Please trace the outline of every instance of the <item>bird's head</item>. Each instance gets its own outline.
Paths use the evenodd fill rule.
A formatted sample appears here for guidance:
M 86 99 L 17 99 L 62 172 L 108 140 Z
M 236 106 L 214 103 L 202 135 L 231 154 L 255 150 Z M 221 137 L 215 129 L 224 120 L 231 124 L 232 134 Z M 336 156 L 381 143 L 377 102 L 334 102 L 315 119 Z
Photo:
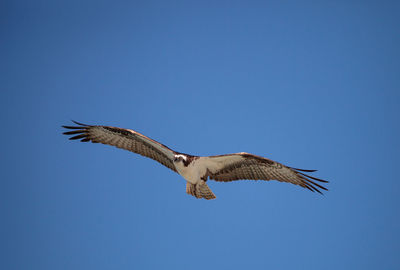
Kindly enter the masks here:
M 174 158 L 174 163 L 176 163 L 183 162 L 187 160 L 187 157 L 183 155 L 177 154 L 179 155 L 175 155 Z

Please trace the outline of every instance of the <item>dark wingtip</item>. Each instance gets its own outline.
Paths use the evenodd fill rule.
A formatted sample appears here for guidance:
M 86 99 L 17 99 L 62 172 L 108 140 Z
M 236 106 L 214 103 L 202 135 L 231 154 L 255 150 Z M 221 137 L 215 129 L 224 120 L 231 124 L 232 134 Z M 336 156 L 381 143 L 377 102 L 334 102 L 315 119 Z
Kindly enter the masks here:
M 80 130 L 76 130 L 65 132 L 62 133 L 65 135 L 67 135 L 80 134 L 85 132 L 85 130 L 79 129 Z
M 304 173 L 302 172 L 314 172 L 318 170 L 311 170 L 301 169 L 290 167 L 290 169 L 294 170 L 302 180 L 303 184 L 301 186 L 310 190 L 310 191 L 317 192 L 322 195 L 324 195 L 324 193 L 320 190 L 322 190 L 328 191 L 329 190 L 325 187 L 313 181 L 313 180 L 318 181 L 324 183 L 329 183 L 329 181 L 317 178 Z
M 87 127 L 92 127 L 92 125 L 89 125 L 85 124 L 72 120 L 71 121 L 77 125 L 79 126 L 74 126 L 62 125 L 63 128 L 70 129 L 83 129 Z
M 78 125 L 83 126 L 91 126 L 89 125 L 78 122 L 74 120 L 71 120 L 72 122 Z
M 316 193 L 317 192 L 322 195 L 323 195 L 325 194 L 318 189 L 316 189 Z
M 69 140 L 76 140 L 80 139 L 83 142 L 87 142 L 91 140 L 91 139 L 88 138 L 88 129 L 93 126 L 88 125 L 72 120 L 70 120 L 74 123 L 78 125 L 79 126 L 61 126 L 64 128 L 72 130 L 70 131 L 63 132 L 64 135 L 75 135 L 71 137 L 70 136 Z
M 304 182 L 304 186 L 302 186 L 308 189 L 313 192 L 317 192 L 322 195 L 324 195 L 324 193 L 317 188 L 318 187 L 324 189 L 324 190 L 328 190 L 327 189 L 319 185 L 316 185 L 317 187 L 316 188 L 313 184 L 316 184 L 314 183 Z
M 80 126 L 62 126 L 63 128 L 70 129 L 81 129 L 84 127 Z
M 316 172 L 317 170 L 302 169 L 290 167 L 292 169 L 297 170 L 295 171 L 309 172 Z
M 75 140 L 85 138 L 88 136 L 85 134 L 81 134 L 73 137 L 70 137 L 69 140 Z
M 319 181 L 325 183 L 329 183 L 329 181 L 317 178 L 300 172 L 296 172 L 306 177 Z
M 324 190 L 327 191 L 329 190 L 325 187 L 311 180 L 311 179 L 315 179 L 307 175 L 302 174 L 299 172 L 298 172 L 301 179 L 302 179 L 303 185 L 300 185 L 314 192 L 315 191 L 323 195 L 323 192 L 320 190 Z M 323 180 L 322 182 L 328 182 L 324 180 Z M 316 180 L 320 181 L 322 180 L 318 179 Z

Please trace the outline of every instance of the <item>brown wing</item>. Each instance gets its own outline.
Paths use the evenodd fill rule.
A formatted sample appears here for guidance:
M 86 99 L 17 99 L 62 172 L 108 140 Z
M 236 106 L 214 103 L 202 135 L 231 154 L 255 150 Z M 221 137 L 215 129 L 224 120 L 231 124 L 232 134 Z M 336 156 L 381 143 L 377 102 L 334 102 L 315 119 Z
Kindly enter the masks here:
M 157 161 L 167 167 L 176 172 L 173 160 L 175 152 L 166 146 L 155 141 L 133 130 L 107 126 L 96 126 L 83 124 L 73 121 L 73 122 L 79 126 L 63 126 L 64 128 L 74 130 L 72 131 L 64 132 L 65 135 L 75 135 L 68 139 L 72 140 L 81 139 L 82 142 L 87 142 L 100 143 L 110 145 L 133 152 Z
M 292 183 L 308 189 L 314 192 L 315 191 L 322 193 L 319 189 L 328 190 L 324 187 L 315 182 L 316 181 L 327 183 L 328 181 L 316 178 L 303 173 L 304 172 L 313 172 L 316 170 L 305 170 L 292 168 L 266 158 L 246 153 L 238 153 L 234 154 L 217 156 L 212 156 L 208 157 L 208 175 L 212 180 L 225 182 L 239 180 L 279 180 L 277 181 Z

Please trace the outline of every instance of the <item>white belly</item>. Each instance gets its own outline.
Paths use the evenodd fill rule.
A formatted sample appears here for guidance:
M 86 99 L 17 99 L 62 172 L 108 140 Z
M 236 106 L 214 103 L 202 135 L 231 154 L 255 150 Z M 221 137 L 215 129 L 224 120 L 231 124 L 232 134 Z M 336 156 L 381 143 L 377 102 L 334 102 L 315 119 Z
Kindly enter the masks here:
M 179 174 L 189 182 L 193 184 L 197 184 L 201 179 L 201 178 L 206 172 L 206 168 L 202 166 L 201 167 L 202 162 L 198 162 L 201 160 L 194 160 L 194 161 L 190 163 L 187 167 L 184 166 L 182 162 L 176 163 L 175 166 Z

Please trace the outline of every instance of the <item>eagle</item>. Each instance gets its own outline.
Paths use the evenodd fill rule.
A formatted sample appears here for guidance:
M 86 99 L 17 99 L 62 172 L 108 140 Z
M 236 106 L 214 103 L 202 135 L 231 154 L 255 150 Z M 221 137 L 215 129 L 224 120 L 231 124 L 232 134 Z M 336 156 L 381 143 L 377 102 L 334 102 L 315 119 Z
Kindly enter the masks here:
M 315 181 L 326 183 L 329 182 L 306 174 L 317 170 L 309 170 L 293 168 L 263 157 L 244 152 L 229 154 L 210 156 L 198 156 L 186 154 L 175 151 L 164 145 L 148 137 L 133 130 L 109 126 L 99 125 L 88 125 L 73 121 L 77 126 L 61 126 L 72 131 L 62 133 L 66 135 L 73 135 L 69 140 L 79 140 L 85 142 L 100 143 L 113 146 L 133 152 L 152 159 L 160 163 L 175 172 L 181 175 L 186 181 L 186 193 L 197 198 L 203 198 L 208 200 L 217 198 L 206 183 L 208 179 L 214 180 L 220 182 L 227 182 L 239 180 L 276 180 L 291 183 L 307 189 L 313 192 L 315 191 L 322 194 L 321 190 L 329 190 Z

